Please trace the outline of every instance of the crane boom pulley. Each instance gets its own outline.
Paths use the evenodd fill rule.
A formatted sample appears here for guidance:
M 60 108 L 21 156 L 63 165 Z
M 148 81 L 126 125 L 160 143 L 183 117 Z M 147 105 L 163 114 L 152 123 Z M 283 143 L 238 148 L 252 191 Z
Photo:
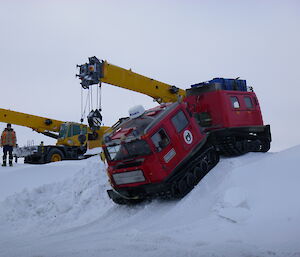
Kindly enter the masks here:
M 84 114 L 86 111 L 87 105 L 89 102 L 89 112 L 87 116 L 87 120 L 89 125 L 92 130 L 96 130 L 100 129 L 102 123 L 101 106 L 101 83 L 100 79 L 102 76 L 102 68 L 99 60 L 95 57 L 89 58 L 89 62 L 82 65 L 77 65 L 80 69 L 80 75 L 75 74 L 82 80 L 81 84 L 83 89 L 88 89 L 88 92 L 85 107 L 82 112 L 81 123 L 83 120 Z M 93 93 L 93 89 L 91 86 L 98 83 L 96 94 L 96 106 L 94 109 L 93 98 L 94 98 Z M 83 101 L 83 99 L 80 100 Z

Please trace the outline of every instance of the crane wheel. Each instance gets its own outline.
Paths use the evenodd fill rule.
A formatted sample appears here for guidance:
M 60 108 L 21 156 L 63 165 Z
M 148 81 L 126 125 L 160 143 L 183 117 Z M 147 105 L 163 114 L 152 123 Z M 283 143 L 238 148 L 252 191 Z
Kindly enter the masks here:
M 50 151 L 47 157 L 48 157 L 47 160 L 49 162 L 53 162 L 62 161 L 63 157 L 63 155 L 62 151 L 61 151 L 58 149 L 54 149 L 50 150 Z
M 53 154 L 51 157 L 51 162 L 55 162 L 60 161 L 62 160 L 61 156 L 58 154 Z

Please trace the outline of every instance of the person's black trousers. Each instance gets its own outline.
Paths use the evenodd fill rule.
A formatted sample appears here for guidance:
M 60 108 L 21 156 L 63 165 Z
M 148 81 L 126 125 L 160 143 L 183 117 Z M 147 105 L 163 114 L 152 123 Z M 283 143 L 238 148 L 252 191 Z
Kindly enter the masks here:
M 13 153 L 12 155 L 13 147 L 13 146 L 12 146 L 7 145 L 3 146 L 3 164 L 6 164 L 7 154 L 8 152 L 9 156 L 9 164 L 12 164 L 13 158 Z

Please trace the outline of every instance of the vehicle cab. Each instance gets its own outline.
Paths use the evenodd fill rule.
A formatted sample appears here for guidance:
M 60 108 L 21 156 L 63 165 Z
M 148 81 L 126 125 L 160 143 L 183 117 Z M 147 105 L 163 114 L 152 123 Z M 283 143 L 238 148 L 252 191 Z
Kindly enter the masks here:
M 113 127 L 112 132 L 104 135 L 104 143 L 103 148 L 108 164 L 108 173 L 112 187 L 120 194 L 126 197 L 136 197 L 154 194 L 162 189 L 167 181 L 176 173 L 180 163 L 187 161 L 190 154 L 194 149 L 200 146 L 200 143 L 206 136 L 202 134 L 196 121 L 188 111 L 186 103 L 166 103 L 145 111 L 140 111 L 133 110 L 130 114 L 131 117 L 123 119 Z

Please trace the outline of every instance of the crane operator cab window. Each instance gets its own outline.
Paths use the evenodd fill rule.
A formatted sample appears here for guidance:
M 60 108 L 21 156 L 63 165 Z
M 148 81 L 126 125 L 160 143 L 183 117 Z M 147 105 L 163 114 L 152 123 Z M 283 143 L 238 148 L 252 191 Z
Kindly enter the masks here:
M 77 135 L 83 134 L 83 135 L 87 134 L 87 128 L 84 126 L 80 127 L 82 126 L 79 124 L 61 124 L 59 135 L 59 138 L 64 138 L 71 137 Z
M 156 150 L 159 152 L 163 149 L 168 145 L 170 141 L 169 138 L 166 133 L 164 129 L 161 129 L 151 137 L 152 141 L 155 146 Z
M 67 124 L 61 124 L 58 138 L 66 138 L 67 136 L 68 128 Z
M 87 132 L 86 128 L 80 128 L 82 127 L 78 124 L 70 124 L 69 127 L 68 133 L 68 137 L 72 137 L 73 136 L 82 134 L 86 134 Z

